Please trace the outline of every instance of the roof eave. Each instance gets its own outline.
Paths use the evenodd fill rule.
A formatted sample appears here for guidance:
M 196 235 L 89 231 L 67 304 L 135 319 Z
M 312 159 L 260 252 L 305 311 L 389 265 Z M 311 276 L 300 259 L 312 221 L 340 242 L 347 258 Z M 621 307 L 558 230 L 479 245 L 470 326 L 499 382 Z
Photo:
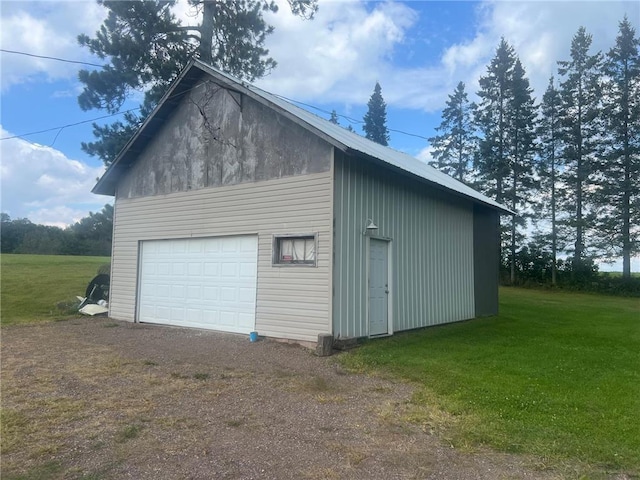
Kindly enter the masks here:
M 507 215 L 517 215 L 516 213 L 498 203 L 493 204 L 452 189 L 404 169 L 400 168 L 353 148 L 346 148 L 345 153 L 357 156 L 363 156 L 374 162 L 378 165 L 393 171 L 403 176 L 411 178 L 419 182 L 432 187 L 438 190 L 459 198 L 463 198 L 473 203 L 482 205 L 486 207 Z

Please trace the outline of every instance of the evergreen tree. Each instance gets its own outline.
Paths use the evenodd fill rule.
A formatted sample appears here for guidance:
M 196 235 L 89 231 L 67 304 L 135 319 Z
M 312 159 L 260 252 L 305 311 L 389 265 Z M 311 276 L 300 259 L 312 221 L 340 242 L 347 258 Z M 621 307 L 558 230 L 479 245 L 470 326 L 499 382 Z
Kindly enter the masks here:
M 389 139 L 389 133 L 386 124 L 386 104 L 382 96 L 380 84 L 377 81 L 374 90 L 374 91 L 368 103 L 368 110 L 364 117 L 363 131 L 365 132 L 367 138 L 382 145 L 387 146 Z
M 334 108 L 331 112 L 331 115 L 329 119 L 330 122 L 337 125 L 339 124 L 338 117 L 338 115 L 335 109 Z
M 510 176 L 508 133 L 508 114 L 509 102 L 512 95 L 512 80 L 515 61 L 515 54 L 513 48 L 502 38 L 495 55 L 488 66 L 486 75 L 479 79 L 480 89 L 477 93 L 480 99 L 480 103 L 474 106 L 474 122 L 479 132 L 479 143 L 474 159 L 474 165 L 479 187 L 484 193 L 498 202 L 503 203 L 505 199 L 505 182 Z M 501 263 L 507 262 L 504 256 L 505 246 L 509 246 L 510 230 L 501 219 L 500 223 L 501 247 Z
M 538 175 L 541 181 L 540 185 L 543 198 L 548 199 L 548 203 L 543 202 L 541 210 L 549 215 L 551 229 L 548 240 L 551 245 L 551 280 L 553 285 L 557 285 L 557 265 L 558 243 L 557 208 L 558 168 L 558 163 L 561 153 L 560 147 L 561 117 L 561 101 L 559 93 L 554 84 L 553 75 L 542 98 L 540 119 L 538 127 L 539 153 Z
M 509 170 L 507 136 L 507 112 L 509 100 L 511 96 L 513 70 L 515 63 L 514 49 L 502 38 L 495 55 L 488 66 L 486 75 L 479 79 L 480 89 L 477 94 L 481 99 L 474 112 L 474 121 L 481 133 L 478 150 L 475 160 L 475 165 L 485 193 L 500 202 L 504 200 L 504 179 L 509 176 Z
M 607 53 L 604 63 L 603 70 L 605 77 L 603 97 L 607 137 L 604 143 L 605 147 L 599 178 L 598 203 L 602 206 L 598 216 L 596 227 L 600 237 L 606 239 L 608 250 L 615 256 L 621 255 L 623 260 L 623 278 L 631 278 L 631 256 L 640 250 L 639 238 L 640 234 L 640 56 L 639 51 L 640 41 L 635 35 L 635 31 L 626 17 L 619 25 L 619 34 L 616 40 L 616 45 Z
M 507 104 L 506 127 L 507 136 L 506 141 L 508 156 L 508 168 L 510 172 L 510 179 L 504 179 L 509 183 L 505 192 L 505 197 L 512 211 L 518 214 L 510 218 L 510 278 L 512 285 L 516 280 L 516 254 L 517 246 L 525 237 L 519 230 L 526 226 L 526 222 L 529 215 L 526 207 L 531 203 L 532 191 L 535 186 L 533 167 L 533 156 L 535 149 L 535 143 L 537 118 L 537 109 L 532 95 L 533 91 L 520 60 L 516 58 L 512 73 L 510 93 Z
M 560 90 L 562 101 L 563 170 L 562 181 L 568 188 L 568 194 L 561 205 L 569 217 L 568 224 L 573 231 L 574 243 L 572 265 L 572 271 L 575 276 L 587 271 L 589 262 L 586 239 L 592 212 L 591 206 L 590 188 L 593 184 L 593 175 L 595 167 L 597 148 L 601 140 L 602 124 L 600 120 L 600 83 L 601 53 L 589 54 L 592 41 L 592 36 L 586 32 L 585 28 L 581 27 L 573 38 L 570 51 L 570 60 L 558 62 L 559 66 L 558 70 L 563 79 L 560 84 Z
M 170 83 L 193 55 L 231 74 L 251 80 L 262 76 L 276 65 L 264 46 L 265 38 L 274 30 L 263 18 L 263 11 L 278 11 L 275 2 L 268 0 L 189 0 L 200 20 L 199 26 L 183 26 L 171 11 L 176 0 L 98 0 L 108 11 L 108 16 L 93 38 L 83 34 L 78 37 L 80 45 L 88 48 L 92 53 L 109 62 L 102 70 L 81 70 L 78 77 L 85 87 L 77 100 L 83 110 L 103 109 L 110 113 L 117 112 L 132 91 L 145 91 L 144 100 L 139 113 L 128 112 L 122 120 L 106 126 L 92 125 L 96 142 L 82 143 L 82 148 L 89 154 L 99 156 L 108 166 L 132 134 L 154 107 Z M 289 0 L 293 13 L 311 18 L 316 10 L 316 0 Z
M 463 82 L 459 82 L 453 94 L 450 94 L 442 113 L 442 123 L 435 129 L 440 134 L 428 139 L 433 149 L 433 155 L 435 159 L 431 164 L 445 173 L 463 182 L 465 181 L 472 163 L 477 141 L 474 132 L 471 115 L 471 108 Z

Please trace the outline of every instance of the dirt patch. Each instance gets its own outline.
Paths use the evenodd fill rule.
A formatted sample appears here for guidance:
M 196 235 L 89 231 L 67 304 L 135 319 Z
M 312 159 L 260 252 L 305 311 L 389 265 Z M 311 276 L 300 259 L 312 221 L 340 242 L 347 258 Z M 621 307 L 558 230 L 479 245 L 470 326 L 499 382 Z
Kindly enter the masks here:
M 435 434 L 405 420 L 412 389 L 410 385 L 344 372 L 332 358 L 318 358 L 305 348 L 269 341 L 249 342 L 247 337 L 197 330 L 138 325 L 104 319 L 80 319 L 57 323 L 2 328 L 2 478 L 189 479 L 231 478 L 254 479 L 374 479 L 413 478 L 458 479 L 554 478 L 553 473 L 535 468 L 538 463 L 522 457 L 486 452 L 466 453 L 451 448 Z

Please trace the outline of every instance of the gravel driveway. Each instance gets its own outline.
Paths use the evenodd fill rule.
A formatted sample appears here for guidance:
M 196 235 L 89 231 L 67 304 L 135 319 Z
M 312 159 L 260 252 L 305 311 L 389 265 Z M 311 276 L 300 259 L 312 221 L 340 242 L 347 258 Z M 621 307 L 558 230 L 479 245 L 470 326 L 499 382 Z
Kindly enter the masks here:
M 534 462 L 521 457 L 485 452 L 468 453 L 455 450 L 436 435 L 402 419 L 412 392 L 411 385 L 344 372 L 333 358 L 318 358 L 305 348 L 266 340 L 250 343 L 246 336 L 82 318 L 63 322 L 2 328 L 2 336 L 3 478 L 34 478 L 151 479 L 377 479 L 410 478 L 456 479 L 553 478 L 550 472 L 534 469 Z

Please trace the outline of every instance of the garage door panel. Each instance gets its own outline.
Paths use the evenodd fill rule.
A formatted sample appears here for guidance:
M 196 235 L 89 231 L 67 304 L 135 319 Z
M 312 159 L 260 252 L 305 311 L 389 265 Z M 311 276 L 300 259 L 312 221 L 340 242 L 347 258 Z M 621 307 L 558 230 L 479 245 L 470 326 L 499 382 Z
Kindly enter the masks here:
M 252 278 L 256 277 L 257 273 L 257 265 L 252 263 L 247 263 L 245 262 L 240 264 L 240 269 L 239 274 L 241 278 Z
M 155 289 L 160 297 L 169 298 L 170 296 L 170 290 L 171 290 L 169 285 L 157 285 Z M 151 292 L 153 292 L 153 285 L 154 284 L 150 285 L 151 289 Z
M 254 303 L 255 291 L 254 289 L 244 288 L 239 288 L 238 292 L 239 294 L 238 301 L 241 302 L 245 303 L 249 302 Z
M 191 323 L 195 322 L 200 323 L 202 322 L 202 313 L 204 313 L 200 310 L 194 309 L 187 309 L 187 321 Z
M 240 239 L 240 251 L 248 253 L 255 251 L 256 248 L 256 244 L 254 243 L 255 237 L 251 238 L 249 237 L 245 237 Z
M 248 333 L 254 329 L 257 267 L 257 236 L 147 241 L 142 243 L 141 254 L 139 313 L 138 318 L 141 322 L 159 323 L 221 330 L 242 333 Z
M 253 316 L 246 314 L 239 314 L 238 319 L 239 324 L 244 327 L 247 328 L 253 328 L 254 318 Z
M 170 310 L 168 307 L 160 306 L 155 307 L 155 309 L 153 305 L 150 305 L 150 310 L 152 314 L 149 318 L 151 319 L 155 317 L 154 316 L 161 320 L 168 321 L 170 320 Z
M 218 263 L 206 262 L 204 265 L 204 272 L 203 272 L 205 276 L 214 277 L 218 277 L 219 275 L 219 265 Z M 214 252 L 206 252 L 210 254 Z
M 201 286 L 197 285 L 199 286 L 189 285 L 187 291 L 187 298 L 190 300 L 202 300 L 203 298 L 202 290 L 203 290 Z
M 204 249 L 205 253 L 216 253 L 220 251 L 220 242 L 216 239 L 206 239 L 204 245 Z
M 233 326 L 238 324 L 238 316 L 236 312 L 230 311 L 221 311 L 220 314 L 220 324 L 226 326 Z
M 217 301 L 219 298 L 219 288 L 217 287 L 212 286 L 210 287 L 203 287 L 204 293 L 204 298 L 209 300 L 212 301 Z

